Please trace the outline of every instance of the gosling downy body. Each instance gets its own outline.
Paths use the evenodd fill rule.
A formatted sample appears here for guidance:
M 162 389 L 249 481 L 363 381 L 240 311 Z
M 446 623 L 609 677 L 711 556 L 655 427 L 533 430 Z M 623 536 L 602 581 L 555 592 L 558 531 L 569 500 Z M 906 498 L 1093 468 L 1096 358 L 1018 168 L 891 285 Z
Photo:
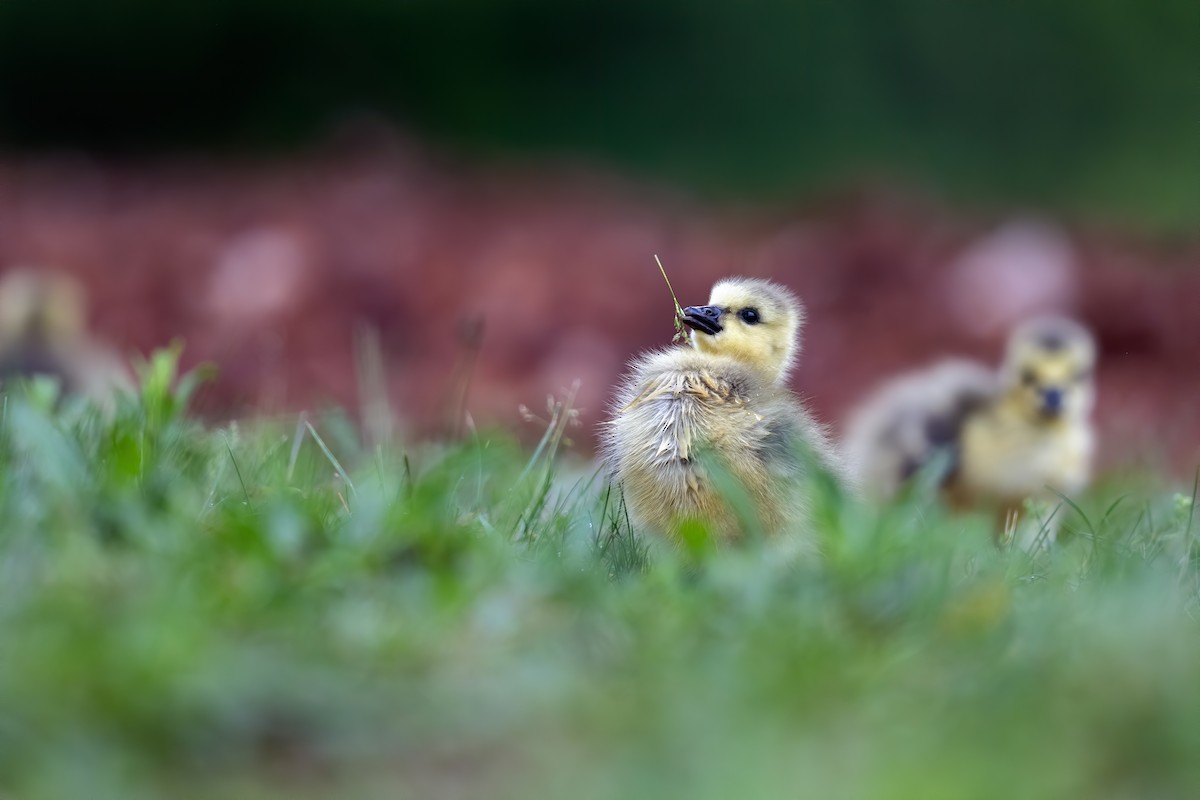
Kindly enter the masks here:
M 803 306 L 789 290 L 766 280 L 737 278 L 722 280 L 713 287 L 708 305 L 684 308 L 683 322 L 691 329 L 689 344 L 649 353 L 636 359 L 619 391 L 603 436 L 604 456 L 614 482 L 621 486 L 628 514 L 638 528 L 673 538 L 683 521 L 698 520 L 719 540 L 734 540 L 754 530 L 770 536 L 786 534 L 801 542 L 808 532 L 810 479 L 817 468 L 845 477 L 824 430 L 785 385 L 799 350 L 799 332 L 804 320 Z
M 843 442 L 843 451 L 847 464 L 868 497 L 878 500 L 890 498 L 921 470 L 932 469 L 931 462 L 940 458 L 940 481 L 956 473 L 959 454 L 959 440 L 964 419 L 992 401 L 1000 388 L 994 369 L 969 360 L 949 359 L 893 378 L 873 393 L 851 416 Z
M 75 280 L 61 273 L 26 269 L 8 271 L 0 280 L 0 382 L 15 377 L 49 376 L 59 380 L 63 393 L 84 395 L 103 406 L 111 405 L 115 390 L 132 386 L 126 367 L 111 348 L 89 337 L 86 328 L 86 305 L 83 289 Z
M 1053 506 L 1061 502 L 1057 492 L 1070 496 L 1086 488 L 1090 477 L 1096 439 L 1091 417 L 1095 396 L 1093 373 L 1097 357 L 1094 339 L 1084 326 L 1064 317 L 1041 317 L 1020 325 L 1010 336 L 1002 366 L 996 372 L 974 362 L 950 361 L 890 381 L 852 416 L 844 446 L 852 469 L 871 496 L 888 497 L 914 474 L 939 457 L 943 473 L 938 476 L 949 504 L 961 508 L 992 508 L 1023 547 L 1039 538 L 1053 540 L 1058 522 L 1041 527 L 1044 520 L 1025 520 L 1018 531 L 1015 524 L 1028 498 Z

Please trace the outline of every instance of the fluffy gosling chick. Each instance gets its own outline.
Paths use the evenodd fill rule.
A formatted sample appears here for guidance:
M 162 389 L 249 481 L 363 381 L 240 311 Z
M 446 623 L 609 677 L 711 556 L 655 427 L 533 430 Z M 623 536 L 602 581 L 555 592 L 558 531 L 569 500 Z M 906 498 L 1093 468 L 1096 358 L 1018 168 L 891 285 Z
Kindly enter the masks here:
M 130 386 L 127 370 L 112 349 L 87 337 L 85 297 L 81 286 L 73 279 L 63 274 L 23 269 L 11 270 L 0 279 L 0 381 L 17 376 L 47 375 L 60 379 L 64 393 L 83 394 L 102 404 L 110 404 L 115 388 Z
M 788 531 L 803 535 L 808 511 L 803 480 L 810 472 L 810 458 L 840 478 L 842 469 L 825 433 L 785 384 L 799 351 L 804 312 L 800 301 L 786 288 L 765 280 L 734 278 L 716 283 L 707 305 L 685 307 L 682 320 L 691 330 L 689 344 L 651 352 L 636 359 L 617 395 L 612 416 L 603 434 L 604 457 L 614 482 L 622 485 L 629 516 L 640 528 L 672 537 L 684 520 L 701 520 L 722 540 L 736 539 L 756 524 L 768 536 Z M 753 505 L 754 521 L 735 513 L 709 467 L 714 466 L 736 482 Z
M 973 362 L 950 361 L 890 382 L 851 418 L 845 447 L 854 469 L 872 495 L 887 496 L 940 453 L 943 460 L 942 482 L 947 499 L 956 507 L 992 507 L 1010 525 L 1028 498 L 1055 504 L 1060 501 L 1054 490 L 1070 496 L 1086 487 L 1096 446 L 1091 417 L 1095 396 L 1093 376 L 1097 350 L 1091 334 L 1080 323 L 1061 317 L 1041 317 L 1019 326 L 1010 336 L 1002 366 L 996 374 Z M 1027 546 L 1040 530 L 1031 523 L 1018 532 L 1019 543 Z
M 963 421 L 960 469 L 951 488 L 960 500 L 971 503 L 992 499 L 1017 510 L 1025 497 L 1057 503 L 1059 499 L 1052 489 L 1069 496 L 1084 490 L 1090 478 L 1096 440 L 1091 414 L 1095 401 L 1094 371 L 1097 355 L 1095 342 L 1089 331 L 1078 323 L 1061 317 L 1039 318 L 1018 327 L 1011 337 L 1000 374 L 1000 391 L 995 400 Z

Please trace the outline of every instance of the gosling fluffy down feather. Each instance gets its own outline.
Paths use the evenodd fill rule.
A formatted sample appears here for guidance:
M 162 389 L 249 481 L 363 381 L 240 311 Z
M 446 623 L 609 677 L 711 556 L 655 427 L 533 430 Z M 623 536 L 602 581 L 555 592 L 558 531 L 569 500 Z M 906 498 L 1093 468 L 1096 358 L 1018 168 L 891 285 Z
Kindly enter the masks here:
M 999 389 L 998 377 L 993 369 L 969 360 L 950 359 L 893 378 L 878 389 L 851 415 L 843 442 L 843 450 L 848 466 L 868 496 L 877 499 L 890 498 L 913 476 L 939 458 L 942 474 L 937 477 L 938 483 L 947 480 L 958 468 L 961 431 L 964 419 L 992 401 Z
M 798 337 L 804 310 L 792 293 L 775 283 L 754 279 L 727 279 L 714 285 L 708 307 L 688 307 L 684 316 L 692 330 L 691 344 L 649 353 L 634 360 L 617 396 L 603 435 L 604 458 L 614 483 L 620 485 L 630 517 L 638 528 L 672 538 L 684 520 L 700 520 L 720 539 L 731 541 L 756 528 L 768 535 L 791 534 L 802 540 L 808 530 L 810 484 L 816 468 L 844 479 L 844 471 L 826 433 L 784 384 L 799 347 Z M 735 502 L 736 495 L 748 500 L 749 514 Z

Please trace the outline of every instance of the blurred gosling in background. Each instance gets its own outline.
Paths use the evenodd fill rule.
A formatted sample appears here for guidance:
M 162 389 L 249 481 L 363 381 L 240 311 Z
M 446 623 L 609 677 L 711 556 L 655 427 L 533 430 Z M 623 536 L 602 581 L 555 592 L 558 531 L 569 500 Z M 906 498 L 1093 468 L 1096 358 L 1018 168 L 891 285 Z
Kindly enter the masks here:
M 9 271 L 0 278 L 0 382 L 15 377 L 50 376 L 60 381 L 63 393 L 85 395 L 102 406 L 111 406 L 115 390 L 132 386 L 127 367 L 111 348 L 90 338 L 86 328 L 86 302 L 83 289 L 73 278 L 60 273 L 22 268 Z
M 1010 336 L 1004 361 L 998 373 L 970 361 L 951 360 L 893 379 L 876 392 L 850 417 L 845 440 L 846 459 L 870 496 L 889 498 L 913 475 L 925 468 L 935 469 L 946 499 L 953 508 L 993 508 L 1003 521 L 1006 533 L 1028 548 L 1038 540 L 1053 541 L 1058 520 L 1044 527 L 1035 518 L 1016 524 L 1027 499 L 1051 509 L 1062 501 L 1055 491 L 1071 496 L 1083 490 L 1089 481 L 1096 439 L 1091 419 L 1095 396 L 1093 374 L 1097 354 L 1093 337 L 1080 323 L 1061 317 L 1043 317 L 1021 324 Z
M 673 538 L 684 520 L 701 520 L 719 540 L 737 539 L 755 527 L 770 536 L 786 535 L 806 545 L 809 509 L 806 484 L 815 466 L 843 478 L 842 467 L 825 432 L 786 386 L 786 380 L 800 349 L 799 333 L 805 317 L 801 303 L 787 288 L 764 280 L 736 278 L 719 281 L 712 289 L 708 305 L 685 307 L 682 321 L 691 329 L 690 344 L 644 354 L 631 363 L 630 373 L 618 391 L 612 415 L 602 434 L 604 457 L 614 483 L 620 485 L 630 517 L 637 527 Z M 728 476 L 749 502 L 752 519 L 736 512 L 715 471 Z

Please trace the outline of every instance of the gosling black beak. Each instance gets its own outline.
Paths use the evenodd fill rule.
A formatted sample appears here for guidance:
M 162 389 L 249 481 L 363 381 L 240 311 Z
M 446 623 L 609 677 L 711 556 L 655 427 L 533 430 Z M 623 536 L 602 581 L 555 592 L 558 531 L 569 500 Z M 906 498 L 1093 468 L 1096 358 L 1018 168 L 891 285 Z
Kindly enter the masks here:
M 1047 419 L 1055 419 L 1059 417 L 1063 411 L 1064 403 L 1064 398 L 1062 390 L 1058 389 L 1042 389 L 1040 394 L 1041 396 L 1041 414 Z
M 715 335 L 723 329 L 719 322 L 723 312 L 721 308 L 714 306 L 690 306 L 683 309 L 683 322 L 692 329 L 701 331 L 709 335 Z

